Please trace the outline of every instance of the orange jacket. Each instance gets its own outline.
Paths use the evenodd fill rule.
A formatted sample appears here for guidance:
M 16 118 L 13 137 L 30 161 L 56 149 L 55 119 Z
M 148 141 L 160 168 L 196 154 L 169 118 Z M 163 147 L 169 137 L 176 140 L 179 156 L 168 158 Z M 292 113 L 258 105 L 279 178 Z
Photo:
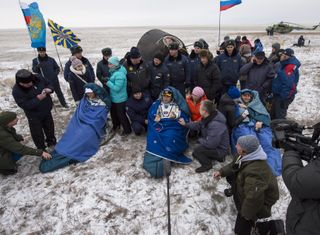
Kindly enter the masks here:
M 200 101 L 197 103 L 195 105 L 192 99 L 192 96 L 190 95 L 191 96 L 187 96 L 186 99 L 191 115 L 191 120 L 194 121 L 199 121 L 201 120 L 200 109 L 200 105 L 202 100 L 207 100 L 207 97 L 204 95 Z

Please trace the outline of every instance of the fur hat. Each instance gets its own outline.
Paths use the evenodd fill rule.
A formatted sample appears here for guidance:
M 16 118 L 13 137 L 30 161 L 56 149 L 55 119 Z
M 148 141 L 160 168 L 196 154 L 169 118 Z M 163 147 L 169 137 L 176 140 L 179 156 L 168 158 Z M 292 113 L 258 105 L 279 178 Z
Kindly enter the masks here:
M 249 154 L 255 151 L 259 148 L 260 144 L 259 141 L 256 136 L 252 135 L 245 135 L 247 136 L 242 136 L 238 138 L 237 142 L 244 151 L 248 154 Z
M 162 53 L 158 52 L 160 53 L 156 53 L 154 56 L 154 58 L 156 58 L 160 60 L 162 63 L 164 61 L 165 57 Z
M 33 72 L 32 74 L 29 70 L 23 69 L 19 69 L 21 70 L 18 70 L 15 76 L 16 78 L 16 82 L 19 83 L 28 83 L 32 81 L 34 81 L 35 76 L 34 76 Z
M 177 42 L 171 42 L 173 43 L 169 44 L 168 48 L 170 49 L 168 50 L 178 50 L 179 48 L 179 43 Z
M 141 54 L 138 48 L 136 47 L 131 47 L 130 52 L 130 58 L 135 59 L 142 57 L 141 56 Z
M 197 86 L 193 89 L 192 94 L 193 95 L 194 95 L 198 97 L 202 97 L 206 94 L 205 93 L 204 91 L 201 87 Z
M 204 47 L 204 46 L 203 42 L 199 41 L 197 41 L 194 43 L 194 47 L 199 47 L 197 48 L 203 49 Z
M 209 58 L 209 52 L 210 51 L 203 49 L 199 52 L 199 57 L 205 57 Z
M 75 69 L 77 66 L 82 65 L 83 65 L 82 61 L 75 56 L 71 56 L 70 58 L 71 64 L 71 66 Z
M 236 45 L 234 40 L 231 39 L 231 40 L 226 41 L 225 44 L 225 48 L 229 46 L 230 45 L 234 46 L 235 48 L 235 44 Z
M 75 46 L 70 48 L 71 53 L 72 55 L 83 52 L 82 47 L 78 45 Z
M 141 92 L 144 90 L 139 86 L 133 86 L 132 89 L 132 94 L 139 93 L 137 92 Z
M 255 53 L 255 57 L 258 59 L 263 60 L 261 59 L 267 58 L 265 56 L 265 52 L 261 51 L 259 51 Z
M 239 98 L 241 94 L 240 93 L 239 89 L 237 87 L 233 86 L 232 86 L 228 89 L 227 94 L 228 94 L 230 98 L 235 99 Z
M 112 52 L 111 48 L 107 48 L 109 47 L 102 49 L 101 51 L 104 57 L 105 56 L 112 56 Z
M 8 111 L 4 111 L 0 113 L 0 125 L 3 126 L 7 126 L 7 124 L 14 120 L 15 118 L 16 120 L 17 115 L 16 113 Z

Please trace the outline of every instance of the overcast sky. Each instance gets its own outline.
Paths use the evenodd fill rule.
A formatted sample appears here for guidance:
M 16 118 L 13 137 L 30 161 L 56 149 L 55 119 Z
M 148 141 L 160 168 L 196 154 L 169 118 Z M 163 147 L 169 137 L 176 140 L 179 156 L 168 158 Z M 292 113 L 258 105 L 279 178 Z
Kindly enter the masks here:
M 37 0 L 46 21 L 49 18 L 58 23 L 66 27 L 90 27 L 113 26 L 165 26 L 188 25 L 208 25 L 214 26 L 218 25 L 219 7 L 219 0 L 111 0 Z M 320 0 L 242 0 L 242 4 L 234 7 L 226 11 L 222 12 L 222 25 L 263 25 L 285 21 L 303 24 L 307 26 L 318 24 L 320 21 Z M 0 28 L 25 28 L 25 23 L 19 5 L 18 0 L 0 0 L 1 5 L 0 16 Z M 22 1 L 30 4 L 33 1 Z

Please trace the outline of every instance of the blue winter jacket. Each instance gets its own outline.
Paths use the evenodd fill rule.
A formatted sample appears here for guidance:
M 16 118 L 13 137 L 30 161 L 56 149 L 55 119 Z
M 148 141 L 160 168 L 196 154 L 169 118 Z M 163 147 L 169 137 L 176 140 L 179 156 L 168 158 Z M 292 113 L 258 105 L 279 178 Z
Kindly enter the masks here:
M 235 49 L 233 53 L 230 57 L 227 53 L 225 49 L 225 52 L 217 57 L 216 57 L 215 61 L 218 66 L 220 70 L 221 77 L 221 81 L 224 86 L 232 86 L 230 85 L 236 86 L 238 80 L 240 75 L 239 74 L 240 69 L 242 65 L 242 61 L 241 57 L 237 52 Z
M 278 65 L 279 65 L 279 69 L 275 78 L 272 83 L 272 91 L 275 96 L 279 96 L 282 100 L 289 99 L 294 98 L 294 97 L 297 92 L 297 86 L 299 79 L 299 67 L 302 65 L 296 57 L 290 57 L 290 58 L 284 61 L 280 61 Z
M 139 100 L 135 99 L 132 94 L 126 104 L 126 110 L 131 122 L 137 122 L 141 124 L 145 124 L 145 120 L 147 119 L 148 111 L 150 107 L 153 102 L 150 95 L 149 96 L 148 92 L 144 92 L 143 95 L 143 97 Z
M 106 85 L 110 88 L 110 93 L 111 101 L 114 103 L 121 103 L 127 101 L 128 98 L 127 93 L 127 80 L 126 76 L 127 72 L 125 68 L 122 66 L 120 66 L 120 68 L 114 71 L 110 71 L 111 75 Z

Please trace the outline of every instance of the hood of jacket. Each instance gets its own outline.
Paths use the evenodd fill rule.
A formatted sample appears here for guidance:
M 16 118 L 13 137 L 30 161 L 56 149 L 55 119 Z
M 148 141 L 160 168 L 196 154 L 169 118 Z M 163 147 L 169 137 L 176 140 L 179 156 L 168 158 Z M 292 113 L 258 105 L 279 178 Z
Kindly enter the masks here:
M 249 154 L 242 157 L 239 161 L 240 162 L 246 162 L 258 160 L 267 160 L 267 156 L 263 149 L 262 148 L 260 144 L 258 148 L 256 151 L 255 151 Z

